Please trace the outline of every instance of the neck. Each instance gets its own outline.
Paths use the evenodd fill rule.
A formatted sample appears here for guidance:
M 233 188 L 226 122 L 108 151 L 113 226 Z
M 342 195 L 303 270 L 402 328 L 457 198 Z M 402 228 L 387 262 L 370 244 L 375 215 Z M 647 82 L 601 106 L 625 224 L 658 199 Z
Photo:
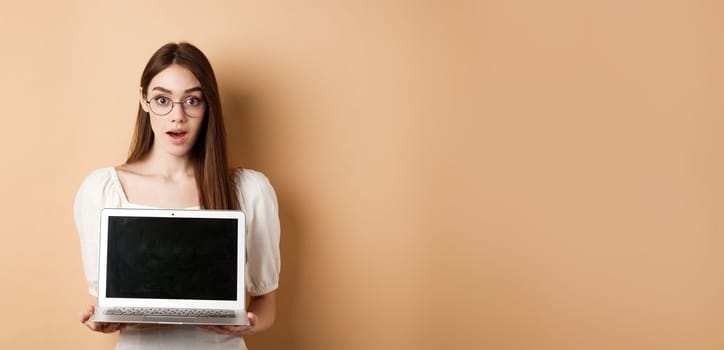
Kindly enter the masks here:
M 189 155 L 179 156 L 159 151 L 153 146 L 145 160 L 149 171 L 159 176 L 163 176 L 169 179 L 194 175 L 194 167 Z

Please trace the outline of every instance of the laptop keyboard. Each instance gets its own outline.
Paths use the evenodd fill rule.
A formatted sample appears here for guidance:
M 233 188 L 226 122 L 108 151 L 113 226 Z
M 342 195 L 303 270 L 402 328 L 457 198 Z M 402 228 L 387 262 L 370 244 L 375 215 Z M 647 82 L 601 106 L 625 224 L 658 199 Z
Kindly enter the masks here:
M 104 310 L 104 314 L 109 315 L 147 316 L 162 316 L 185 317 L 214 317 L 231 318 L 235 317 L 235 312 L 232 310 L 208 309 L 197 309 L 175 308 L 148 308 L 126 307 L 119 307 L 115 308 L 109 308 Z

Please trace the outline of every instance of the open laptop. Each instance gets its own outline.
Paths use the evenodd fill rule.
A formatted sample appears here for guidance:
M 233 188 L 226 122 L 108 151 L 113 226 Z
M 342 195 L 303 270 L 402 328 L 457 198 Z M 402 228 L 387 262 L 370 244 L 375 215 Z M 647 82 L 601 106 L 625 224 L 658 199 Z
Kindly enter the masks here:
M 123 209 L 108 209 L 102 209 L 101 218 L 99 270 L 99 289 L 98 306 L 91 320 L 96 322 L 219 325 L 249 325 L 245 307 L 245 215 L 240 211 L 213 210 Z

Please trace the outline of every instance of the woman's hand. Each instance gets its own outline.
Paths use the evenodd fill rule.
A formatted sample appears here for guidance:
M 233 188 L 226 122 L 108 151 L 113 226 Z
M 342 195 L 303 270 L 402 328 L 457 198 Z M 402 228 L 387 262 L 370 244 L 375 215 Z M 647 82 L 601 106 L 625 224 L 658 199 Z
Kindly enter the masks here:
M 81 312 L 81 317 L 80 319 L 81 323 L 85 324 L 90 330 L 103 333 L 110 333 L 115 332 L 121 329 L 126 326 L 126 324 L 116 323 L 105 323 L 99 322 L 89 321 L 90 317 L 94 314 L 95 310 L 94 306 L 92 305 L 87 308 Z
M 231 335 L 242 336 L 246 336 L 251 335 L 257 332 L 256 326 L 257 324 L 257 317 L 253 312 L 248 312 L 247 315 L 250 325 L 246 326 L 245 325 L 239 326 L 219 326 L 215 325 L 207 326 L 198 326 L 201 328 L 213 331 L 217 333 Z
M 262 295 L 251 297 L 247 310 L 247 315 L 250 325 L 246 326 L 200 326 L 201 328 L 213 331 L 217 333 L 240 336 L 246 336 L 258 333 L 266 330 L 270 328 L 274 322 L 275 318 L 275 309 L 276 291 Z

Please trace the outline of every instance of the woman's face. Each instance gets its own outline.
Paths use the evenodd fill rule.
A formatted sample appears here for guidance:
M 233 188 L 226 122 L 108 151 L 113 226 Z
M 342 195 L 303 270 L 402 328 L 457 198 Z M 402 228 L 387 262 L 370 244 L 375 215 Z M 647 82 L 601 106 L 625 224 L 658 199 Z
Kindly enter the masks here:
M 199 134 L 206 108 L 206 104 L 201 89 L 201 85 L 191 71 L 184 67 L 173 63 L 154 77 L 149 84 L 146 97 L 141 93 L 141 104 L 143 109 L 149 113 L 151 126 L 154 134 L 154 147 L 159 151 L 163 151 L 176 156 L 187 156 L 192 148 Z

